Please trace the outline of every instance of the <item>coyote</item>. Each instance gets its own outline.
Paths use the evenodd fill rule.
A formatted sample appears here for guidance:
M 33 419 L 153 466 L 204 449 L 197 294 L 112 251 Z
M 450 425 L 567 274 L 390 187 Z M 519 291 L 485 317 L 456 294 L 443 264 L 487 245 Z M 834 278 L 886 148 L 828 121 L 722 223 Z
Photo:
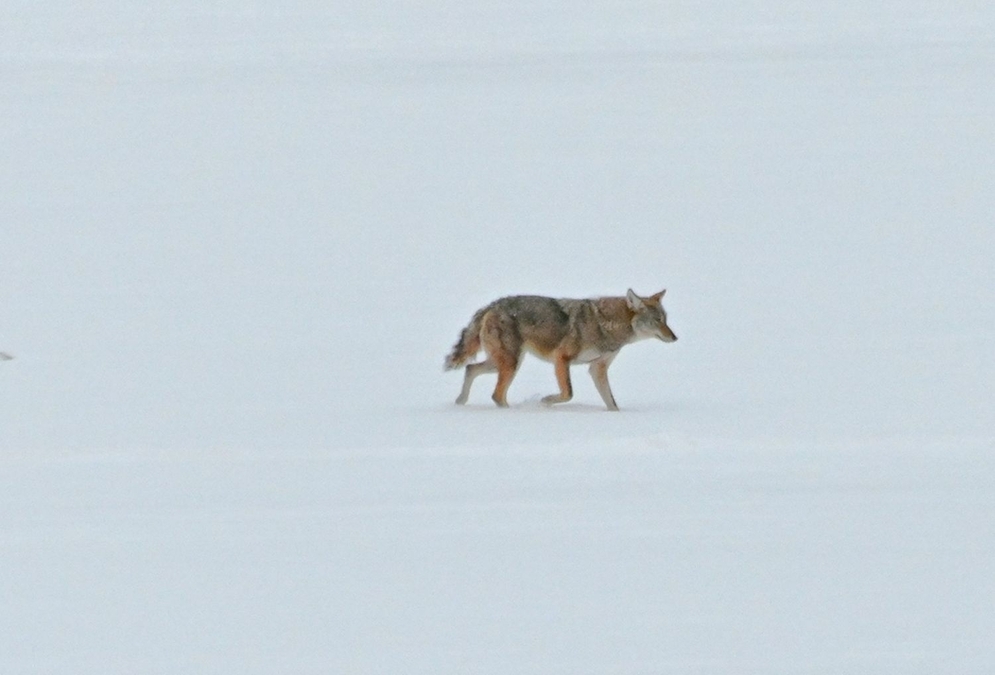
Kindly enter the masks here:
M 554 364 L 560 393 L 543 397 L 542 402 L 548 405 L 572 400 L 572 390 L 569 367 L 573 364 L 588 364 L 594 383 L 608 410 L 617 411 L 618 407 L 610 389 L 607 377 L 608 368 L 622 346 L 641 339 L 657 338 L 665 342 L 674 342 L 678 338 L 669 327 L 661 301 L 665 290 L 648 297 L 640 297 L 629 288 L 626 297 L 607 297 L 591 299 L 557 299 L 539 296 L 511 296 L 500 299 L 478 310 L 445 360 L 445 370 L 456 369 L 471 360 L 482 347 L 488 357 L 484 361 L 467 365 L 462 390 L 455 403 L 466 404 L 472 383 L 479 374 L 497 372 L 498 378 L 492 398 L 499 407 L 508 407 L 506 394 L 526 351 Z

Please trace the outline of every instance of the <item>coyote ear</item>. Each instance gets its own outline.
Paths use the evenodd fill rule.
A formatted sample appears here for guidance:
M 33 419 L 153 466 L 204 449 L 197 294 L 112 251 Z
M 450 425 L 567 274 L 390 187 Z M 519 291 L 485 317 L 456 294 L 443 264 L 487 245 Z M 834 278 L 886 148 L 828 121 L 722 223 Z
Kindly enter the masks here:
M 637 296 L 631 288 L 627 292 L 626 300 L 629 308 L 635 311 L 639 311 L 645 308 L 645 305 L 642 299 Z
M 660 302 L 666 293 L 666 289 L 665 289 L 649 297 L 651 298 L 648 299 L 656 303 Z

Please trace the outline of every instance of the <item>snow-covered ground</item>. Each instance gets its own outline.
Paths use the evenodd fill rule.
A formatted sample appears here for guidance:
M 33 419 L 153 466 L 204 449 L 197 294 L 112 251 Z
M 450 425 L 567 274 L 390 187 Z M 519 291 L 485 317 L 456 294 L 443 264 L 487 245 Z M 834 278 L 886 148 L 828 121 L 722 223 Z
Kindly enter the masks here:
M 343 2 L 10 2 L 0 10 L 0 350 L 16 357 L 0 366 L 0 673 L 664 674 L 821 673 L 995 673 L 995 416 L 992 412 L 995 312 L 995 9 L 980 2 L 878 0 L 826 8 L 815 2 Z M 666 306 L 680 343 L 645 342 L 624 349 L 610 371 L 621 414 L 606 413 L 584 369 L 575 370 L 575 401 L 551 410 L 536 403 L 556 385 L 549 365 L 527 361 L 511 389 L 512 410 L 494 410 L 481 377 L 466 408 L 453 407 L 461 376 L 441 373 L 442 359 L 475 309 L 502 294 L 620 295 L 630 286 L 645 295 L 668 287 Z

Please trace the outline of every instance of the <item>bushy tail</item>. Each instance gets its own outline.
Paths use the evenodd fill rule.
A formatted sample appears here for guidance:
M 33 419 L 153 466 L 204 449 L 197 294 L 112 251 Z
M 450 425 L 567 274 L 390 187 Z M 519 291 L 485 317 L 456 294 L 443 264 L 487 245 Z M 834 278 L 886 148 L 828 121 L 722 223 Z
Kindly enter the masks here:
M 475 357 L 481 348 L 480 334 L 483 318 L 489 307 L 485 307 L 475 313 L 469 324 L 462 331 L 459 339 L 453 347 L 450 354 L 445 358 L 444 370 L 452 370 L 460 367 Z

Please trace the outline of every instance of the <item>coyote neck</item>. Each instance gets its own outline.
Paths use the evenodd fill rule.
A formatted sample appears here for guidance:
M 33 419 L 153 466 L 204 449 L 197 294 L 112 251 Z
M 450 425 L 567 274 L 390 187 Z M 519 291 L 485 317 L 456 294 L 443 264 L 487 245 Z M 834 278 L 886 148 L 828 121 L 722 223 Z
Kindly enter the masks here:
M 582 352 L 609 353 L 616 352 L 624 346 L 636 340 L 637 337 L 632 327 L 633 312 L 627 305 L 623 297 L 607 297 L 590 300 L 563 299 L 559 301 L 570 318 L 570 326 L 567 341 L 575 343 L 578 354 Z

